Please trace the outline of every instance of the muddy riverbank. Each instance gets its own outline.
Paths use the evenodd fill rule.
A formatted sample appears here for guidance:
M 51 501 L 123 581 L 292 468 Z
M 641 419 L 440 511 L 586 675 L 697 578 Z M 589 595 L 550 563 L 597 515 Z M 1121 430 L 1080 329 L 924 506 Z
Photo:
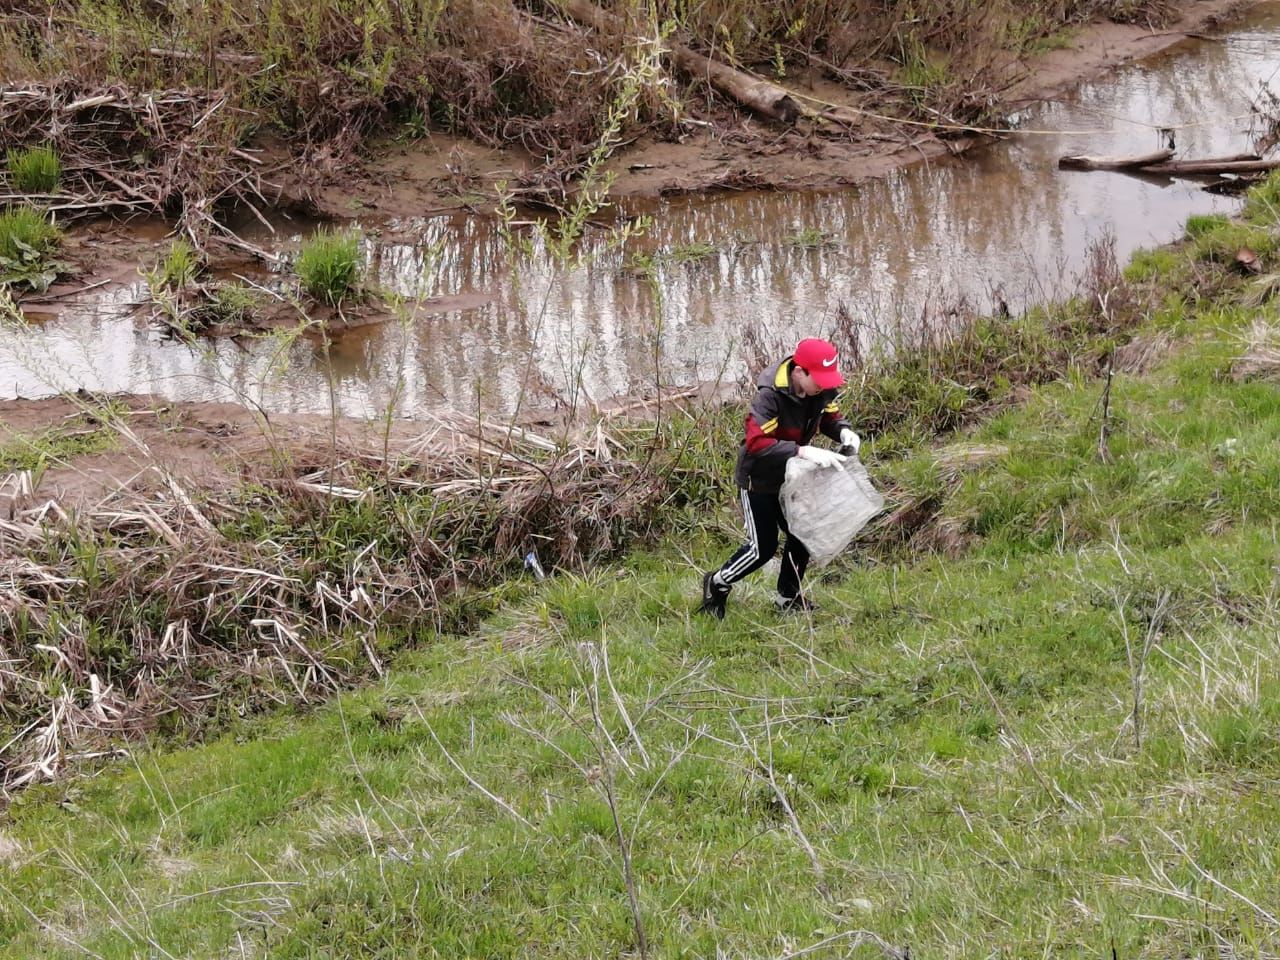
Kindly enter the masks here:
M 821 78 L 821 69 L 791 79 L 790 84 L 823 102 L 862 112 L 863 122 L 842 137 L 818 136 L 804 124 L 791 129 L 746 114 L 738 116 L 732 130 L 694 127 L 676 143 L 647 136 L 619 148 L 606 165 L 612 197 L 635 199 L 730 190 L 831 190 L 886 175 L 905 166 L 962 153 L 987 136 L 884 117 L 875 99 Z M 329 175 L 312 168 L 308 182 L 283 173 L 283 200 L 321 217 L 385 219 L 435 215 L 453 210 L 490 211 L 497 183 L 517 181 L 540 161 L 524 151 L 493 149 L 464 138 L 434 133 L 408 144 L 385 140 L 374 146 L 370 156 Z M 1057 97 L 1085 80 L 1099 80 L 1111 69 L 1173 47 L 1197 35 L 1222 27 L 1253 5 L 1257 0 L 1188 0 L 1179 4 L 1177 18 L 1160 29 L 1108 21 L 1091 22 L 1065 32 L 1058 47 L 1007 65 L 1010 84 L 993 106 L 1005 114 Z

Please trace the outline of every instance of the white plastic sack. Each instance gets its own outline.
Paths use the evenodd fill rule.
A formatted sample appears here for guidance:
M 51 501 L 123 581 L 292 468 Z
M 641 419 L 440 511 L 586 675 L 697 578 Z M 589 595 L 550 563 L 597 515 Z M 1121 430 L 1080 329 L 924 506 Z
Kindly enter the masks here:
M 808 550 L 813 564 L 824 566 L 846 548 L 856 535 L 884 506 L 883 496 L 875 490 L 864 467 L 856 456 L 850 456 L 842 467 L 823 467 L 794 456 L 787 462 L 785 478 L 780 494 L 781 505 L 791 535 L 798 537 Z

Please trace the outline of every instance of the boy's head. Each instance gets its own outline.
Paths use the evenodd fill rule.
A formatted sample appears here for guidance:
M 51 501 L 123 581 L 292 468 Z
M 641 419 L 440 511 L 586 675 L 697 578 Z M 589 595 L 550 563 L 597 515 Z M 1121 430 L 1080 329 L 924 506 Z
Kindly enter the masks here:
M 844 383 L 844 379 L 837 366 L 837 349 L 829 342 L 821 339 L 807 338 L 799 342 L 793 355 L 795 367 L 802 369 L 817 388 L 816 392 L 838 388 Z

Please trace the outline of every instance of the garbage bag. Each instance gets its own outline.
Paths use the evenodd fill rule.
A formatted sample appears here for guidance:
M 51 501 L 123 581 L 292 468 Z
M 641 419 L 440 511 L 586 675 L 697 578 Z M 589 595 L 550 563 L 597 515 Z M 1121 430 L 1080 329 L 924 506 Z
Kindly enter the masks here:
M 884 506 L 884 498 L 873 486 L 865 468 L 855 454 L 849 457 L 842 467 L 823 467 L 795 456 L 788 461 L 779 500 L 791 535 L 798 537 L 808 550 L 813 564 L 824 565 L 845 549 L 857 534 Z

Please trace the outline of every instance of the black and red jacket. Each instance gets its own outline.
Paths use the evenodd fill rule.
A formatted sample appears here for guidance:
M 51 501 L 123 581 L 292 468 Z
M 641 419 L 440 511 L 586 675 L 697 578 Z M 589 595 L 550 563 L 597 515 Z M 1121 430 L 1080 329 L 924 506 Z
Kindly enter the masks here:
M 790 376 L 794 365 L 793 358 L 789 357 L 760 375 L 758 388 L 745 421 L 745 439 L 739 451 L 734 480 L 740 488 L 759 493 L 777 493 L 783 484 L 787 460 L 796 455 L 800 446 L 810 443 L 819 430 L 838 444 L 842 429 L 852 429 L 851 425 L 841 414 L 835 402 L 837 390 L 828 390 L 813 396 L 801 398 L 792 392 Z

